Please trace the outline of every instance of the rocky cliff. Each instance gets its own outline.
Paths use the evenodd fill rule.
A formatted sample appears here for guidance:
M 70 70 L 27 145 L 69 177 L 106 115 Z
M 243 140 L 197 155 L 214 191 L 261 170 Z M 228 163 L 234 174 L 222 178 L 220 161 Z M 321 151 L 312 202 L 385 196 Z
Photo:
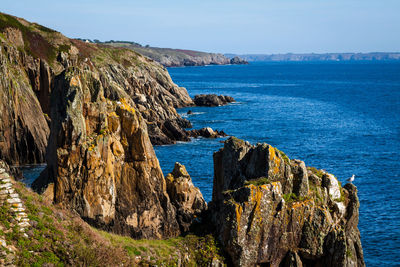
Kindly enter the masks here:
M 0 56 L 2 72 L 0 89 L 1 95 L 1 157 L 12 163 L 26 163 L 43 162 L 46 147 L 47 168 L 33 186 L 38 190 L 43 190 L 49 183 L 54 183 L 52 195 L 55 202 L 74 210 L 92 224 L 106 229 L 140 238 L 160 238 L 175 236 L 180 232 L 175 216 L 175 211 L 166 192 L 166 183 L 153 149 L 150 139 L 170 144 L 183 128 L 190 124 L 178 115 L 174 108 L 194 104 L 185 89 L 177 86 L 172 82 L 165 68 L 153 61 L 130 50 L 92 44 L 70 39 L 51 29 L 5 14 L 0 14 L 1 50 Z M 176 138 L 188 138 L 186 134 Z
M 364 266 L 363 255 L 359 231 L 357 227 L 359 205 L 356 187 L 349 183 L 343 188 L 334 176 L 324 171 L 306 167 L 303 161 L 289 159 L 284 153 L 267 144 L 252 145 L 236 138 L 230 138 L 225 143 L 224 148 L 214 154 L 214 178 L 213 197 L 210 205 L 212 221 L 215 227 L 217 236 L 225 250 L 230 255 L 235 266 Z
M 121 88 L 133 102 L 131 103 L 146 121 L 150 138 L 154 144 L 168 144 L 173 143 L 177 140 L 190 140 L 182 128 L 191 127 L 191 123 L 178 115 L 175 108 L 194 105 L 192 100 L 185 89 L 174 84 L 165 68 L 159 64 L 130 50 L 113 48 L 106 46 L 85 43 L 74 39 L 69 39 L 57 32 L 37 24 L 26 21 L 0 12 L 0 59 L 1 63 L 0 92 L 2 99 L 0 106 L 1 113 L 0 128 L 0 156 L 10 163 L 19 164 L 43 162 L 49 134 L 49 128 L 51 104 L 50 100 L 55 81 L 62 72 L 71 67 L 88 68 L 96 69 L 100 83 L 105 88 L 105 97 L 115 100 L 121 96 L 108 88 L 113 86 Z
M 45 111 L 47 112 L 48 102 L 43 101 L 43 110 L 37 98 L 44 94 L 44 90 L 40 93 L 40 87 L 44 87 L 49 85 L 48 75 L 49 73 L 49 68 L 47 64 L 39 59 L 35 59 L 20 51 L 24 48 L 24 40 L 21 31 L 14 28 L 4 28 L 4 25 L 0 24 L 0 60 L 0 157 L 9 163 L 18 164 L 35 163 L 44 162 L 48 136 L 49 134 L 49 128 Z

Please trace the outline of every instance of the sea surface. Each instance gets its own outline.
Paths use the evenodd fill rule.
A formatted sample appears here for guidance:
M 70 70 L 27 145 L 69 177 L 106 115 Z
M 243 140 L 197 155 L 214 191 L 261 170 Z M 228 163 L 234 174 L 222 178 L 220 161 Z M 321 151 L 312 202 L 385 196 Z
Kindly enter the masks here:
M 360 203 L 360 219 L 359 226 L 367 266 L 400 266 L 400 63 L 383 63 L 379 62 L 363 63 L 327 63 L 299 63 L 252 63 L 248 65 L 215 66 L 172 68 L 168 69 L 175 83 L 186 88 L 191 96 L 206 93 L 226 94 L 234 97 L 238 102 L 226 106 L 218 107 L 195 107 L 179 109 L 179 113 L 190 120 L 196 129 L 208 126 L 249 141 L 253 143 L 266 142 L 285 152 L 289 157 L 304 160 L 306 165 L 324 169 L 336 175 L 343 184 L 348 177 L 355 173 Z M 213 177 L 213 164 L 212 155 L 222 147 L 224 138 L 212 139 L 199 138 L 185 143 L 155 147 L 156 153 L 165 175 L 172 170 L 176 161 L 185 165 L 195 185 L 199 187 L 207 201 L 211 201 Z M 25 169 L 24 174 L 29 176 L 28 185 L 38 174 L 43 166 Z M 186 115 L 188 110 L 193 110 L 193 115 Z
M 359 226 L 367 266 L 400 266 L 400 63 L 381 63 L 377 62 L 365 63 L 253 63 L 249 65 L 244 65 L 168 68 L 173 80 L 180 86 L 186 87 L 191 96 L 206 93 L 226 94 L 234 97 L 238 102 L 227 106 L 210 108 L 206 107 L 185 108 L 177 110 L 181 115 L 188 118 L 196 129 L 208 126 L 249 141 L 253 143 L 266 142 L 285 152 L 289 157 L 304 160 L 307 166 L 314 166 L 335 174 L 343 184 L 347 178 L 354 174 L 360 202 L 360 219 Z M 185 165 L 195 185 L 199 187 L 207 201 L 211 201 L 213 176 L 213 165 L 212 154 L 223 146 L 222 139 L 195 139 L 191 142 L 172 145 L 154 147 L 165 175 L 171 171 L 176 160 Z M 185 115 L 189 109 L 193 111 L 193 115 Z

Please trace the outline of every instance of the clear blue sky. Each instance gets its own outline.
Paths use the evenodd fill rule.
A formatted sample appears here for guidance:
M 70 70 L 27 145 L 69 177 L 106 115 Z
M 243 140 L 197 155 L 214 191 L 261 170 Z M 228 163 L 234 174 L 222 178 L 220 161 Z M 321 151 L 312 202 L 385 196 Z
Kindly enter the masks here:
M 196 1 L 184 0 L 109 1 L 101 0 L 70 0 L 66 1 L 48 0 L 1 0 L 1 11 L 36 22 L 57 30 L 69 37 L 77 37 L 103 40 L 127 40 L 162 47 L 183 48 L 214 52 L 251 53 L 322 52 L 353 52 L 400 51 L 400 0 L 228 0 L 204 0 Z

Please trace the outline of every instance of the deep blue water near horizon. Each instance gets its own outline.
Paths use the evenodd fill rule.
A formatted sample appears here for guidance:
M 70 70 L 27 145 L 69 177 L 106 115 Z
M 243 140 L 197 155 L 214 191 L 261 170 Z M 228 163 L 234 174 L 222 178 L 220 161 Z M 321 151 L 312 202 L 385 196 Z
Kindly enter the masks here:
M 360 201 L 360 219 L 359 226 L 367 266 L 394 266 L 400 264 L 400 89 L 400 63 L 387 63 L 383 62 L 357 63 L 291 63 L 254 63 L 247 65 L 216 66 L 173 68 L 168 69 L 175 83 L 186 88 L 191 96 L 203 93 L 215 93 L 233 96 L 238 102 L 227 106 L 211 108 L 205 107 L 195 107 L 179 109 L 180 114 L 189 118 L 195 128 L 209 126 L 254 143 L 266 142 L 282 150 L 291 158 L 297 158 L 305 161 L 306 165 L 324 169 L 336 175 L 342 183 L 354 173 Z M 185 165 L 195 185 L 199 187 L 207 201 L 211 201 L 213 174 L 212 154 L 224 145 L 219 142 L 225 139 L 195 139 L 191 142 L 172 145 L 154 147 L 164 174 L 172 171 L 175 160 Z M 193 111 L 193 115 L 185 115 L 189 109 Z

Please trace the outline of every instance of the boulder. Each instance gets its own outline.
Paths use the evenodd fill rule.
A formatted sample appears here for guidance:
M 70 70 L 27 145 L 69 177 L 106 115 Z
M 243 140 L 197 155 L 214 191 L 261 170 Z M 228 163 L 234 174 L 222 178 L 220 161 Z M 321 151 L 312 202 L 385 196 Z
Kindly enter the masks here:
M 177 218 L 180 228 L 182 232 L 187 232 L 193 222 L 202 212 L 206 210 L 207 204 L 204 199 L 199 189 L 193 185 L 192 181 L 190 176 L 186 170 L 185 166 L 177 162 L 176 161 L 173 171 L 167 175 L 166 179 L 167 185 L 167 192 L 172 203 L 175 207 L 177 211 Z
M 222 106 L 235 101 L 233 97 L 221 95 L 211 94 L 199 94 L 201 95 L 196 95 L 194 98 L 194 102 L 196 106 L 206 106 L 211 107 Z

